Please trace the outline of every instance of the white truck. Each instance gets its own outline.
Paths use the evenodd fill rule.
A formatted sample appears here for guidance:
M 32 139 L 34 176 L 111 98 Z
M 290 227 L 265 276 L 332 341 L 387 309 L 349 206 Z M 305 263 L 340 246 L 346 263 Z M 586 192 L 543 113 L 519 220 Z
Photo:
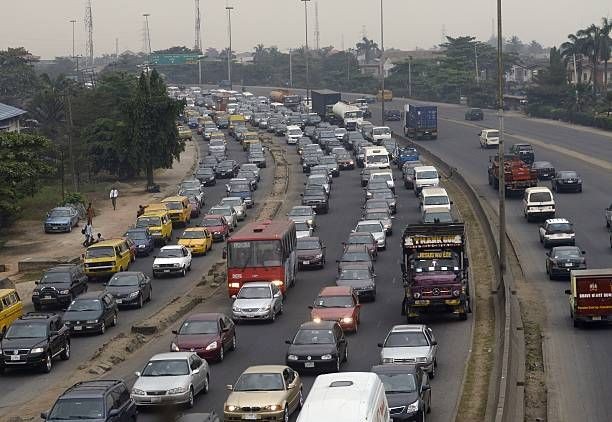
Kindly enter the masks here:
M 340 120 L 343 122 L 343 125 L 347 130 L 352 131 L 356 130 L 357 123 L 363 121 L 363 112 L 357 106 L 353 105 L 341 101 L 334 104 L 332 110 L 333 114 Z

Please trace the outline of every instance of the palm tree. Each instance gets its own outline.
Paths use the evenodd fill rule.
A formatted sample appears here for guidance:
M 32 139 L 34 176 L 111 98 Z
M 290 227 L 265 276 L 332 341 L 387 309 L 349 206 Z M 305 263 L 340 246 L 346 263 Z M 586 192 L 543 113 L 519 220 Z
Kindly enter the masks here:
M 562 56 L 566 64 L 576 56 L 581 57 L 585 50 L 584 45 L 584 39 L 579 37 L 574 34 L 569 34 L 568 37 L 569 41 L 562 43 L 560 47 Z M 578 76 L 577 84 L 581 83 L 582 73 L 582 59 L 576 61 L 576 72 Z
M 597 65 L 600 57 L 601 47 L 601 29 L 593 24 L 585 29 L 579 30 L 575 35 L 584 39 L 584 54 L 588 56 L 592 65 L 592 71 L 593 93 L 597 92 L 598 85 L 597 76 Z
M 604 17 L 602 18 L 601 33 L 601 41 L 600 58 L 603 62 L 604 66 L 604 92 L 608 92 L 608 61 L 610 60 L 612 52 L 612 19 Z
M 57 142 L 62 131 L 66 116 L 65 111 L 65 90 L 70 83 L 62 74 L 54 79 L 50 78 L 47 74 L 40 75 L 40 88 L 30 103 L 29 108 L 31 116 L 39 122 L 41 131 L 44 135 Z
M 264 45 L 260 43 L 261 44 L 257 44 L 254 48 L 253 58 L 256 63 L 260 61 L 266 53 L 266 49 Z
M 379 50 L 378 45 L 374 41 L 367 38 L 368 37 L 363 37 L 361 41 L 356 44 L 356 47 L 359 52 L 364 54 L 366 63 L 370 63 L 372 59 L 372 53 L 377 54 Z

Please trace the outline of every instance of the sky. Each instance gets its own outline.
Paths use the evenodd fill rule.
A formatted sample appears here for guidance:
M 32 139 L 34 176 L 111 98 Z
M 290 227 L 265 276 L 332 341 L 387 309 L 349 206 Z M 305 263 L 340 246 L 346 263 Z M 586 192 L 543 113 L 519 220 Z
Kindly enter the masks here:
M 144 12 L 150 14 L 149 21 L 152 51 L 177 45 L 194 46 L 194 0 L 93 0 L 94 54 L 114 53 L 117 38 L 120 50 L 143 51 Z M 200 0 L 203 46 L 224 49 L 228 44 L 226 1 L 232 6 L 232 47 L 236 52 L 250 51 L 259 43 L 269 46 L 274 45 L 283 50 L 304 44 L 304 3 L 299 0 Z M 384 47 L 402 49 L 429 48 L 440 43 L 444 32 L 448 36 L 473 35 L 482 40 L 490 39 L 497 0 L 384 0 Z M 75 33 L 77 54 L 84 54 L 86 35 L 84 23 L 85 0 L 0 0 L 4 16 L 0 25 L 0 48 L 23 46 L 34 54 L 47 58 L 72 54 L 72 18 L 77 20 Z M 546 46 L 558 45 L 566 40 L 568 34 L 594 23 L 599 23 L 602 16 L 612 16 L 612 0 L 503 0 L 504 36 L 518 35 L 525 43 L 534 39 Z M 363 34 L 380 44 L 380 2 L 376 0 L 309 0 L 308 5 L 308 43 L 315 47 L 315 3 L 318 4 L 320 47 L 332 45 L 339 49 L 353 47 Z

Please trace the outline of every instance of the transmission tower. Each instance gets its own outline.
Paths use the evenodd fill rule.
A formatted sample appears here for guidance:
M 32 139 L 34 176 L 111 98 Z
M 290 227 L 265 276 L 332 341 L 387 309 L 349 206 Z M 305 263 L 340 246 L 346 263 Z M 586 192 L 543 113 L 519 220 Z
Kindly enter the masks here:
M 314 32 L 315 38 L 316 50 L 320 50 L 320 38 L 319 23 L 318 6 L 318 2 L 315 2 L 315 34 Z
M 92 0 L 86 0 L 85 20 L 84 18 L 85 28 L 87 32 L 86 53 L 87 57 L 86 66 L 93 67 L 94 65 L 94 58 L 93 35 L 93 28 L 92 5 Z
M 201 28 L 200 3 L 200 0 L 195 0 L 195 37 L 194 50 L 202 52 Z

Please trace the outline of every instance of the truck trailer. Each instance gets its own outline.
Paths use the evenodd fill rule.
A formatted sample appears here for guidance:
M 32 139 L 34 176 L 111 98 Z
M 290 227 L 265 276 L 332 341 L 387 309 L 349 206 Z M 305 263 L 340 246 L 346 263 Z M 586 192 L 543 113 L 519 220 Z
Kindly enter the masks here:
M 437 139 L 438 134 L 437 121 L 437 106 L 419 106 L 411 104 L 406 104 L 404 108 L 404 135 L 410 138 L 418 140 L 421 139 Z
M 590 269 L 588 270 L 572 270 L 570 274 L 570 289 L 564 291 L 569 295 L 570 318 L 572 318 L 574 327 L 577 327 L 584 323 L 603 322 L 608 322 L 612 321 L 612 269 Z

